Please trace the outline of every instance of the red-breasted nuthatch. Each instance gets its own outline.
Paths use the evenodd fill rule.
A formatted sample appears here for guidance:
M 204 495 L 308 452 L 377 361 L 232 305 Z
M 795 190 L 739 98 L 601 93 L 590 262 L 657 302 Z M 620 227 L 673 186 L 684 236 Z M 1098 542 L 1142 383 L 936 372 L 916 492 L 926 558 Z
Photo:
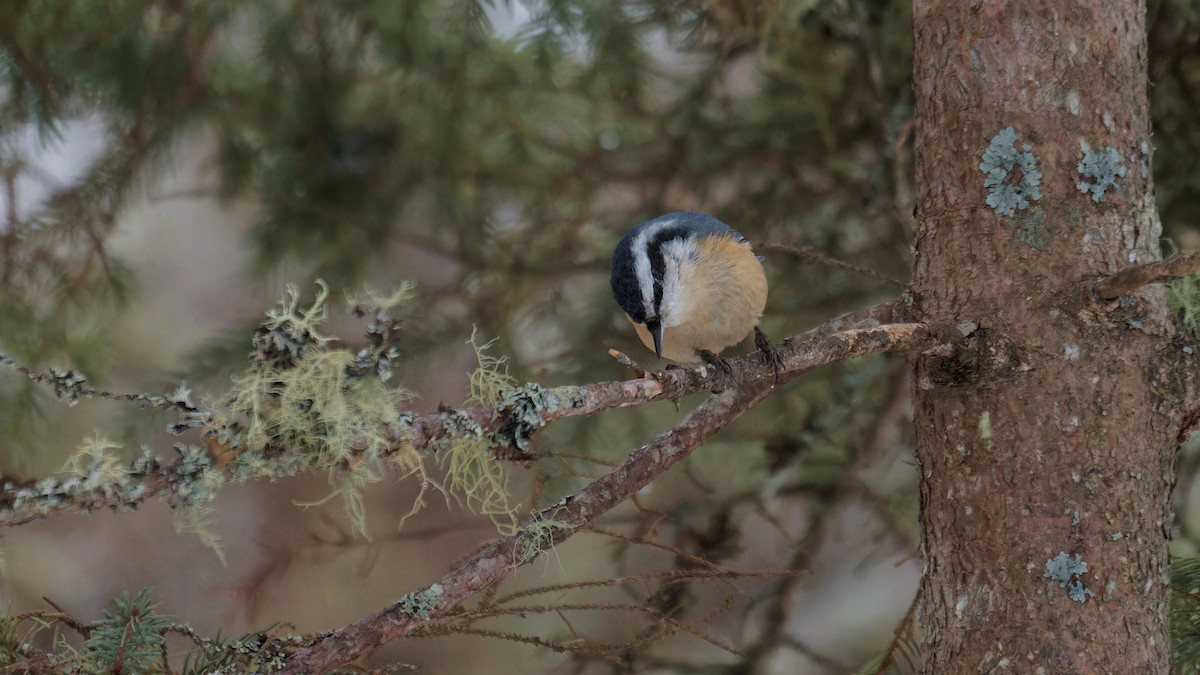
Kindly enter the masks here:
M 659 356 L 683 364 L 695 363 L 741 341 L 757 324 L 765 307 L 767 285 L 762 265 L 743 235 L 712 216 L 691 212 L 675 212 L 641 223 L 624 236 L 617 246 L 612 261 L 611 286 L 615 300 L 627 314 L 642 342 Z

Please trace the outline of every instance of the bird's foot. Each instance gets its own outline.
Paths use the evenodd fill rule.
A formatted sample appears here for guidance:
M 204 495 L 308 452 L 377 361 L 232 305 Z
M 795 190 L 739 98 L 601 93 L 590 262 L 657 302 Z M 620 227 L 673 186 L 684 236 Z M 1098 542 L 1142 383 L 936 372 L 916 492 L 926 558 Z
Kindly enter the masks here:
M 718 368 L 727 375 L 733 375 L 733 369 L 728 360 L 709 350 L 702 349 L 697 351 L 698 355 L 704 363 Z
M 731 380 L 734 374 L 733 369 L 728 360 L 709 350 L 702 349 L 697 351 L 697 354 L 704 363 L 717 369 L 723 376 L 720 381 L 712 390 L 713 393 L 718 393 L 724 389 L 727 382 Z
M 770 341 L 760 327 L 755 326 L 755 346 L 764 356 L 772 366 L 774 373 L 774 384 L 777 386 L 780 380 L 780 374 L 784 367 L 783 358 L 779 351 Z
M 670 372 L 674 370 L 680 370 L 682 366 L 672 363 L 666 366 L 663 371 L 648 373 L 648 376 L 656 380 L 663 388 L 665 398 L 672 402 L 676 409 L 679 410 L 679 401 L 685 394 L 681 385 L 670 376 Z

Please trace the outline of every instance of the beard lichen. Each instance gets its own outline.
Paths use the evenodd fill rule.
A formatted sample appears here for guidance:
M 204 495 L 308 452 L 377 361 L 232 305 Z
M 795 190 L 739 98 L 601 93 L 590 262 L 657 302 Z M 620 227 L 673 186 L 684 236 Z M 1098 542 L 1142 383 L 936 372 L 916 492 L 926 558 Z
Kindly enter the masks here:
M 319 281 L 313 302 L 303 307 L 294 286 L 255 332 L 250 368 L 234 379 L 227 395 L 194 407 L 183 389 L 177 397 L 186 402 L 184 422 L 170 426 L 173 434 L 196 428 L 204 430 L 208 446 L 175 445 L 180 459 L 164 470 L 153 451 L 126 466 L 113 451 L 120 446 L 99 436 L 87 440 L 65 469 L 75 474 L 63 480 L 47 479 L 16 492 L 11 508 L 37 514 L 70 503 L 83 510 L 90 508 L 87 494 L 101 493 L 111 502 L 134 505 L 144 496 L 148 476 L 165 482 L 176 528 L 197 535 L 220 555 L 220 541 L 210 526 L 213 499 L 223 484 L 266 478 L 271 480 L 325 470 L 333 487 L 329 495 L 318 503 L 341 497 L 349 520 L 364 536 L 368 535 L 363 489 L 391 472 L 417 480 L 420 489 L 406 518 L 421 509 L 431 488 L 488 519 L 506 536 L 518 533 L 518 506 L 511 503 L 506 462 L 497 456 L 496 447 L 525 446 L 534 429 L 542 425 L 545 409 L 557 404 L 550 392 L 532 384 L 521 385 L 506 372 L 506 359 L 486 354 L 491 343 L 481 345 L 471 336 L 480 366 L 471 377 L 471 400 L 513 418 L 505 428 L 489 433 L 464 412 L 451 419 L 454 429 L 435 443 L 440 479 L 431 476 L 424 457 L 404 435 L 414 413 L 400 409 L 410 394 L 388 384 L 401 321 L 390 318 L 389 310 L 412 295 L 408 284 L 389 296 L 369 295 L 352 309 L 358 317 L 370 316 L 366 346 L 352 352 L 319 332 L 327 317 L 328 288 Z M 522 538 L 524 555 L 537 555 L 559 524 L 552 521 L 537 526 Z
M 439 462 L 446 474 L 439 489 L 448 499 L 452 497 L 471 512 L 488 517 L 501 535 L 507 536 L 516 533 L 518 523 L 517 506 L 511 503 L 508 485 L 508 476 L 504 466 L 490 451 L 489 444 L 483 439 L 463 437 L 451 442 L 440 455 Z
M 215 490 L 224 480 L 219 474 L 211 471 L 212 459 L 205 451 L 191 445 L 175 445 L 180 459 L 165 470 L 152 449 L 145 447 L 142 455 L 127 464 L 117 451 L 124 447 L 98 433 L 83 441 L 77 451 L 67 461 L 62 471 L 73 475 L 63 479 L 46 478 L 31 487 L 15 491 L 11 504 L 13 511 L 41 514 L 69 503 L 84 512 L 91 511 L 99 495 L 113 508 L 120 506 L 135 507 L 147 494 L 147 479 L 154 478 L 168 482 L 171 486 L 168 501 L 177 531 L 194 533 L 224 561 L 219 538 L 210 528 L 211 503 L 215 497 Z
M 277 478 L 309 471 L 326 471 L 333 486 L 332 494 L 308 506 L 341 497 L 350 521 L 367 537 L 363 488 L 382 479 L 385 471 L 397 471 L 402 478 L 415 477 L 420 485 L 411 510 L 401 521 L 421 510 L 430 489 L 491 520 L 502 534 L 516 533 L 518 507 L 510 502 L 506 467 L 492 452 L 493 444 L 479 428 L 460 430 L 439 447 L 438 462 L 445 476 L 437 481 L 430 475 L 423 457 L 400 433 L 411 416 L 400 407 L 410 394 L 386 384 L 391 375 L 390 362 L 399 354 L 393 344 L 399 325 L 387 312 L 413 295 L 410 284 L 387 296 L 372 294 L 349 300 L 356 315 L 372 317 L 368 330 L 369 347 L 353 352 L 333 346 L 333 340 L 318 331 L 327 319 L 327 287 L 319 281 L 314 300 L 307 307 L 301 306 L 297 290 L 290 287 L 288 296 L 269 312 L 254 338 L 253 366 L 235 381 L 224 406 L 214 406 L 209 431 L 214 438 L 237 449 L 237 455 L 225 468 L 225 474 L 240 481 L 263 477 Z M 470 402 L 496 407 L 522 388 L 506 371 L 506 359 L 486 353 L 493 342 L 479 344 L 474 332 L 470 340 L 480 364 L 471 377 Z
M 495 456 L 491 439 L 484 436 L 483 430 L 475 426 L 474 433 L 459 434 L 439 452 L 439 463 L 446 475 L 438 488 L 448 500 L 453 499 L 472 512 L 488 517 L 502 535 L 508 536 L 516 532 L 518 523 L 518 507 L 510 501 L 506 465 Z M 469 342 L 475 353 L 478 366 L 469 376 L 469 395 L 466 403 L 496 408 L 502 407 L 508 398 L 521 390 L 520 383 L 507 372 L 507 358 L 490 354 L 488 350 L 495 344 L 496 339 L 483 343 L 479 342 L 477 330 L 473 330 Z
M 417 476 L 423 487 L 429 483 L 420 454 L 397 435 L 403 419 L 400 405 L 410 394 L 385 383 L 388 368 L 364 367 L 364 361 L 371 360 L 371 352 L 353 352 L 331 346 L 332 340 L 317 331 L 326 320 L 327 287 L 321 282 L 311 306 L 301 309 L 297 289 L 289 286 L 289 296 L 270 312 L 254 338 L 253 368 L 235 380 L 224 412 L 214 415 L 214 432 L 240 450 L 229 469 L 239 481 L 261 477 L 276 478 L 311 471 L 326 471 L 334 488 L 329 498 L 342 497 L 350 521 L 366 537 L 367 531 L 362 491 L 365 486 L 382 480 L 384 470 L 390 465 L 406 476 Z M 405 287 L 385 300 L 395 304 L 410 296 L 410 287 Z M 390 358 L 394 352 L 388 347 L 375 356 L 376 360 Z
M 126 482 L 129 472 L 124 463 L 118 455 L 109 451 L 121 448 L 121 444 L 113 442 L 98 433 L 84 440 L 63 468 L 63 472 L 72 473 L 81 478 L 80 487 L 84 490 L 101 490 L 107 493 Z
M 550 509 L 537 513 L 519 532 L 514 543 L 512 567 L 516 567 L 529 562 L 538 556 L 548 551 L 554 551 L 558 533 L 575 529 L 575 525 L 566 519 L 557 517 L 561 511 L 561 507 L 552 507 Z
M 507 372 L 507 357 L 493 355 L 488 352 L 496 344 L 496 338 L 482 344 L 478 342 L 477 329 L 473 328 L 471 337 L 468 342 L 474 350 L 478 366 L 469 376 L 469 395 L 466 403 L 497 407 L 513 392 L 520 388 L 520 383 Z

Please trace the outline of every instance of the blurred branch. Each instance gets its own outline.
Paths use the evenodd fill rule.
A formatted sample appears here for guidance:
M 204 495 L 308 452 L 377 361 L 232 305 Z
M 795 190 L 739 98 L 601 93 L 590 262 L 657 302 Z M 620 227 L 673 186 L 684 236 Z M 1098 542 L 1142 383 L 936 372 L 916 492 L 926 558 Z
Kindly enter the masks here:
M 907 288 L 904 283 L 872 269 L 839 260 L 820 253 L 816 248 L 809 246 L 795 246 L 777 243 L 766 243 L 762 248 L 784 252 L 808 261 L 827 266 L 849 270 L 876 280 L 882 281 L 903 288 Z

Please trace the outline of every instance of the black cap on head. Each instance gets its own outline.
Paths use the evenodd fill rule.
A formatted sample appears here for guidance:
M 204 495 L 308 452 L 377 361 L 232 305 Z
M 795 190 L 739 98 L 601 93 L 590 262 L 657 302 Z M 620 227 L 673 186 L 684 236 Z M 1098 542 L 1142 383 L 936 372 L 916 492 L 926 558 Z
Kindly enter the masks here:
M 631 248 L 633 240 L 638 231 L 637 227 L 626 234 L 618 244 L 613 254 L 610 283 L 614 299 L 617 303 L 634 321 L 645 324 L 647 318 L 635 269 L 635 260 Z

